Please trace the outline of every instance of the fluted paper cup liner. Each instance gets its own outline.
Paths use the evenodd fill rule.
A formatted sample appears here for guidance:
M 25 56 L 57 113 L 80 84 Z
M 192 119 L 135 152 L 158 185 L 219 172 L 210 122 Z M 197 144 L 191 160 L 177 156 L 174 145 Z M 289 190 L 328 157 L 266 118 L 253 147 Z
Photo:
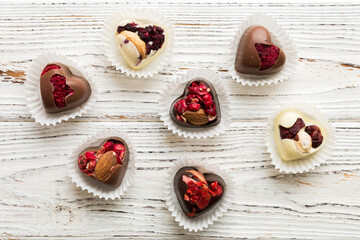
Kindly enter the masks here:
M 206 138 L 220 135 L 231 127 L 230 103 L 229 94 L 225 87 L 221 78 L 216 72 L 204 69 L 189 70 L 185 75 L 180 77 L 174 82 L 169 83 L 160 93 L 158 103 L 160 119 L 163 121 L 165 126 L 175 134 L 188 138 Z M 175 100 L 183 94 L 186 84 L 196 78 L 203 78 L 212 84 L 217 94 L 221 113 L 221 120 L 218 125 L 204 128 L 191 128 L 180 126 L 173 121 L 170 116 L 170 107 Z
M 320 165 L 330 158 L 335 145 L 336 139 L 336 135 L 332 125 L 326 117 L 322 115 L 320 111 L 314 106 L 310 104 L 304 103 L 290 103 L 280 107 L 275 112 L 269 119 L 265 139 L 266 146 L 272 160 L 272 164 L 281 172 L 290 173 L 301 173 L 309 171 Z M 326 137 L 323 142 L 320 150 L 312 154 L 305 158 L 296 160 L 288 161 L 283 161 L 278 153 L 277 148 L 274 137 L 274 122 L 279 113 L 287 109 L 292 109 L 297 110 L 303 114 L 307 118 L 316 121 L 323 126 L 326 131 Z
M 273 83 L 276 84 L 282 82 L 286 80 L 295 73 L 298 58 L 296 49 L 294 45 L 292 40 L 288 34 L 272 17 L 262 13 L 254 13 L 247 18 L 247 20 L 242 23 L 237 33 L 234 37 L 230 50 L 229 67 L 229 72 L 234 79 L 239 83 L 244 85 L 255 86 L 263 86 L 267 84 L 269 85 Z M 242 36 L 246 29 L 254 25 L 260 25 L 266 27 L 270 33 L 272 42 L 283 50 L 286 56 L 286 61 L 283 69 L 276 73 L 269 75 L 256 75 L 244 74 L 240 73 L 235 70 L 235 62 L 238 45 Z
M 203 161 L 192 159 L 185 158 L 181 158 L 173 164 L 169 169 L 165 186 L 166 204 L 168 208 L 175 220 L 181 226 L 190 231 L 201 231 L 211 225 L 226 213 L 228 209 L 234 201 L 234 196 L 236 196 L 234 185 L 235 185 L 233 180 L 228 172 L 221 169 L 216 165 L 210 165 Z M 218 175 L 225 180 L 226 187 L 222 197 L 216 204 L 213 208 L 204 213 L 199 216 L 193 218 L 189 218 L 183 211 L 177 199 L 174 187 L 174 177 L 178 170 L 187 166 L 194 167 L 198 169 L 201 173 L 213 173 Z
M 33 60 L 26 74 L 25 90 L 26 96 L 26 104 L 32 116 L 36 122 L 46 126 L 53 125 L 55 126 L 57 123 L 78 117 L 87 112 L 92 108 L 96 101 L 96 96 L 97 91 L 91 76 L 86 72 L 80 68 L 77 64 L 63 55 L 51 52 L 40 55 Z M 46 112 L 42 102 L 40 86 L 40 81 L 41 73 L 47 64 L 57 62 L 64 64 L 69 68 L 73 75 L 81 76 L 85 78 L 89 83 L 91 87 L 91 94 L 89 98 L 86 102 L 79 106 L 73 109 L 59 113 L 55 113 L 51 114 Z
M 72 153 L 69 158 L 67 165 L 68 171 L 68 175 L 73 183 L 75 183 L 75 186 L 92 194 L 100 198 L 109 199 L 114 199 L 118 198 L 121 199 L 121 197 L 128 189 L 131 185 L 134 178 L 135 172 L 135 151 L 131 142 L 131 140 L 126 134 L 112 129 L 110 129 L 101 131 L 82 142 Z M 85 149 L 89 147 L 96 146 L 100 144 L 109 137 L 118 137 L 122 139 L 127 144 L 129 153 L 130 153 L 128 166 L 123 179 L 120 186 L 116 188 L 108 184 L 100 182 L 93 178 L 82 173 L 78 166 L 78 158 L 80 153 Z
M 130 8 L 124 8 L 113 14 L 105 20 L 102 30 L 101 35 L 104 41 L 105 53 L 112 65 L 116 67 L 116 69 L 121 71 L 121 72 L 133 77 L 149 77 L 163 69 L 169 62 L 172 56 L 172 49 L 175 35 L 173 26 L 167 19 L 158 12 L 150 9 Z M 123 58 L 117 47 L 116 35 L 119 22 L 125 19 L 142 22 L 144 21 L 162 27 L 165 31 L 166 45 L 162 52 L 150 63 L 140 70 L 133 70 L 126 62 Z

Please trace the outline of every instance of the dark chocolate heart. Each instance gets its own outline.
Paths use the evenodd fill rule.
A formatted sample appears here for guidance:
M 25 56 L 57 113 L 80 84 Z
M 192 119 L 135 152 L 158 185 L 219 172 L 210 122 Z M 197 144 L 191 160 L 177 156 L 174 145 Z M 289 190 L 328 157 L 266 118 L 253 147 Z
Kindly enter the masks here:
M 83 150 L 79 155 L 78 161 L 78 165 L 81 171 L 85 174 L 92 177 L 101 182 L 117 187 L 120 185 L 125 175 L 128 165 L 130 154 L 128 147 L 125 141 L 120 138 L 116 137 L 109 137 L 103 141 L 100 145 L 93 147 L 89 147 Z
M 221 120 L 221 114 L 220 107 L 217 95 L 215 90 L 211 83 L 202 78 L 195 78 L 189 82 L 186 86 L 183 94 L 173 102 L 170 108 L 170 115 L 172 120 L 176 123 L 181 126 L 192 128 L 201 128 L 215 126 L 219 124 Z
M 196 168 L 188 166 L 189 167 L 184 167 L 178 170 L 174 178 L 174 187 L 176 195 L 182 209 L 189 218 L 196 217 L 206 212 L 216 206 L 219 201 L 222 197 L 226 187 L 225 181 L 219 176 L 213 173 L 209 173 L 201 174 Z
M 91 94 L 91 88 L 88 82 L 85 78 L 78 76 L 73 75 L 68 67 L 60 63 L 49 63 L 44 69 L 41 74 L 40 82 L 40 86 L 42 101 L 46 112 L 51 113 L 57 113 L 73 109 L 79 106 L 87 101 Z
M 235 68 L 237 72 L 245 74 L 264 75 L 272 74 L 277 72 L 281 70 L 285 63 L 286 58 L 284 52 L 280 48 L 276 46 L 272 43 L 270 33 L 266 28 L 262 26 L 254 25 L 245 30 L 244 34 L 242 36 L 238 46 L 235 63 Z

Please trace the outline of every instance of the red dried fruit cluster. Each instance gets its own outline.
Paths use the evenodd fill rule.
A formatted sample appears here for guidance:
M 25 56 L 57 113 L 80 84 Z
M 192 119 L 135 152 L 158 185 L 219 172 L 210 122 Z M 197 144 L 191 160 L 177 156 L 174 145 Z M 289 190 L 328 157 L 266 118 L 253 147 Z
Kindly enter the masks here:
M 258 52 L 261 62 L 261 66 L 260 70 L 265 70 L 270 68 L 275 64 L 279 57 L 280 53 L 280 48 L 274 45 L 268 45 L 260 43 L 255 43 L 255 47 Z
M 185 98 L 180 100 L 173 105 L 176 110 L 177 114 L 176 118 L 180 121 L 184 121 L 181 115 L 186 111 L 196 111 L 200 109 L 204 109 L 205 113 L 213 117 L 217 115 L 216 111 L 216 107 L 213 101 L 213 98 L 210 92 L 210 89 L 201 82 L 193 81 L 188 88 L 188 94 Z
M 184 200 L 189 202 L 195 205 L 201 210 L 207 207 L 212 197 L 220 196 L 223 192 L 223 191 L 222 187 L 217 183 L 219 182 L 212 182 L 209 186 L 208 183 L 203 178 L 201 179 L 197 178 L 194 174 L 194 178 L 191 178 L 191 180 L 187 181 L 187 191 L 184 195 Z M 199 173 L 199 175 L 201 175 L 202 176 L 203 175 Z
M 130 23 L 129 23 L 124 26 L 118 26 L 117 32 L 120 33 L 125 30 L 133 32 L 138 34 L 141 39 L 145 42 L 146 46 L 147 54 L 149 54 L 151 50 L 157 51 L 157 50 L 161 48 L 165 40 L 165 35 L 163 34 L 164 30 L 163 28 L 156 26 L 150 25 L 144 28 L 142 27 L 137 27 L 137 25 L 139 25 L 134 22 Z
M 294 139 L 292 140 L 298 141 L 299 139 L 298 135 L 297 135 L 301 128 L 303 128 L 305 125 L 304 121 L 300 118 L 298 118 L 292 127 L 288 128 L 286 128 L 280 125 L 279 127 L 280 129 L 280 133 L 281 139 Z
M 66 77 L 63 76 L 59 74 L 54 74 L 50 79 L 50 81 L 54 88 L 52 93 L 55 104 L 58 108 L 62 108 L 66 106 L 65 98 L 68 96 L 72 95 L 74 92 L 70 87 L 70 86 L 66 84 Z
M 62 68 L 60 66 L 55 64 L 50 64 L 52 65 L 47 65 L 42 72 L 41 75 L 42 76 L 49 71 L 54 69 L 58 69 Z
M 322 143 L 323 141 L 323 137 L 321 133 L 321 131 L 319 127 L 315 125 L 310 125 L 305 128 L 305 132 L 309 134 L 311 136 L 312 142 L 312 147 L 315 148 L 319 147 Z
M 109 151 L 113 151 L 116 153 L 117 157 L 117 164 L 122 164 L 122 160 L 124 156 L 125 152 L 125 146 L 117 141 L 112 141 L 110 140 L 103 144 L 103 146 L 97 151 L 90 151 L 86 152 L 79 157 L 78 161 L 78 165 L 80 169 L 83 173 L 88 175 L 92 175 L 94 172 L 95 167 L 98 160 L 103 154 Z

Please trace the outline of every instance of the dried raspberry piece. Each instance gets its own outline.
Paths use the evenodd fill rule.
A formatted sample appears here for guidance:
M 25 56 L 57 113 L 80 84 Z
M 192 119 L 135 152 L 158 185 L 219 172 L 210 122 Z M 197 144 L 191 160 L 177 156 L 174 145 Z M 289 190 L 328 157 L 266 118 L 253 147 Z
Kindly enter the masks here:
M 260 43 L 255 43 L 255 47 L 258 52 L 259 57 L 261 62 L 261 66 L 260 70 L 265 70 L 270 68 L 275 64 L 279 57 L 280 53 L 280 48 L 274 45 L 268 45 Z
M 321 131 L 319 127 L 315 125 L 310 125 L 305 128 L 305 132 L 309 134 L 311 136 L 312 142 L 312 147 L 315 148 L 319 147 L 322 143 L 323 141 L 323 137 L 321 133 Z
M 54 64 L 49 64 L 51 65 L 47 65 L 42 72 L 41 75 L 42 76 L 49 71 L 54 69 L 58 69 L 62 68 L 58 65 Z
M 188 88 L 189 92 L 192 93 L 198 94 L 200 92 L 198 84 L 195 82 L 193 82 Z
M 292 127 L 288 128 L 286 128 L 280 125 L 279 127 L 280 129 L 280 135 L 281 139 L 292 139 L 296 141 L 298 141 L 299 140 L 298 135 L 297 135 L 301 128 L 305 127 L 305 123 L 304 122 L 301 118 L 298 118 Z
M 50 79 L 50 81 L 54 88 L 52 93 L 55 104 L 58 108 L 61 108 L 66 107 L 66 100 L 65 102 L 66 97 L 71 95 L 75 92 L 70 88 L 70 86 L 66 84 L 66 78 L 63 76 L 59 74 L 54 74 Z
M 191 111 L 196 111 L 200 109 L 201 105 L 198 103 L 193 103 L 189 105 L 188 105 L 187 109 Z
M 202 95 L 202 100 L 204 101 L 208 101 L 213 99 L 212 98 L 211 94 L 207 93 L 203 96 Z
M 216 110 L 216 108 L 214 104 L 213 108 L 205 108 L 204 110 L 208 115 L 212 116 L 216 116 L 217 115 Z
M 180 114 L 180 115 L 184 113 L 187 109 L 187 105 L 184 99 L 182 99 L 178 101 L 174 106 L 176 109 L 178 114 Z
M 78 159 L 78 165 L 81 170 L 85 169 L 88 162 L 88 161 L 82 154 Z

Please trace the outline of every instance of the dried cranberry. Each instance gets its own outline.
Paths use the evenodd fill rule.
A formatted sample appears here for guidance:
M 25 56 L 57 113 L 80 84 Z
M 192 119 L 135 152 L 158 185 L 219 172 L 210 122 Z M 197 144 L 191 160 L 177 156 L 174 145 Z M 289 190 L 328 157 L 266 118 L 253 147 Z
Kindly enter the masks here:
M 280 48 L 274 45 L 268 45 L 260 43 L 255 43 L 255 47 L 258 52 L 259 57 L 261 62 L 261 66 L 260 70 L 265 70 L 270 68 L 275 64 L 279 57 L 280 53 Z
M 298 118 L 294 124 L 294 125 L 289 128 L 286 128 L 280 125 L 279 127 L 280 129 L 280 135 L 281 139 L 292 139 L 296 141 L 298 141 L 299 140 L 298 135 L 297 135 L 301 128 L 303 128 L 305 125 L 304 121 L 300 118 Z
M 125 30 L 124 27 L 125 26 L 118 26 L 117 31 L 119 33 L 120 33 Z
M 147 32 L 145 28 L 139 28 L 138 30 L 138 34 L 142 41 L 143 40 L 145 42 L 147 42 L 149 39 L 149 35 L 148 30 Z
M 135 26 L 137 26 L 137 24 L 133 22 L 131 23 L 129 23 L 124 26 L 124 30 L 130 31 L 132 32 L 136 32 L 138 29 L 139 28 Z
M 61 108 L 66 107 L 66 100 L 65 102 L 66 97 L 71 95 L 75 92 L 70 88 L 70 86 L 66 84 L 66 78 L 63 76 L 59 74 L 54 74 L 50 79 L 50 81 L 54 88 L 52 93 L 55 104 L 58 108 Z
M 312 147 L 315 148 L 319 147 L 322 143 L 323 141 L 323 137 L 321 133 L 321 131 L 319 127 L 315 125 L 310 125 L 305 128 L 305 132 L 309 134 L 311 136 L 312 142 Z

